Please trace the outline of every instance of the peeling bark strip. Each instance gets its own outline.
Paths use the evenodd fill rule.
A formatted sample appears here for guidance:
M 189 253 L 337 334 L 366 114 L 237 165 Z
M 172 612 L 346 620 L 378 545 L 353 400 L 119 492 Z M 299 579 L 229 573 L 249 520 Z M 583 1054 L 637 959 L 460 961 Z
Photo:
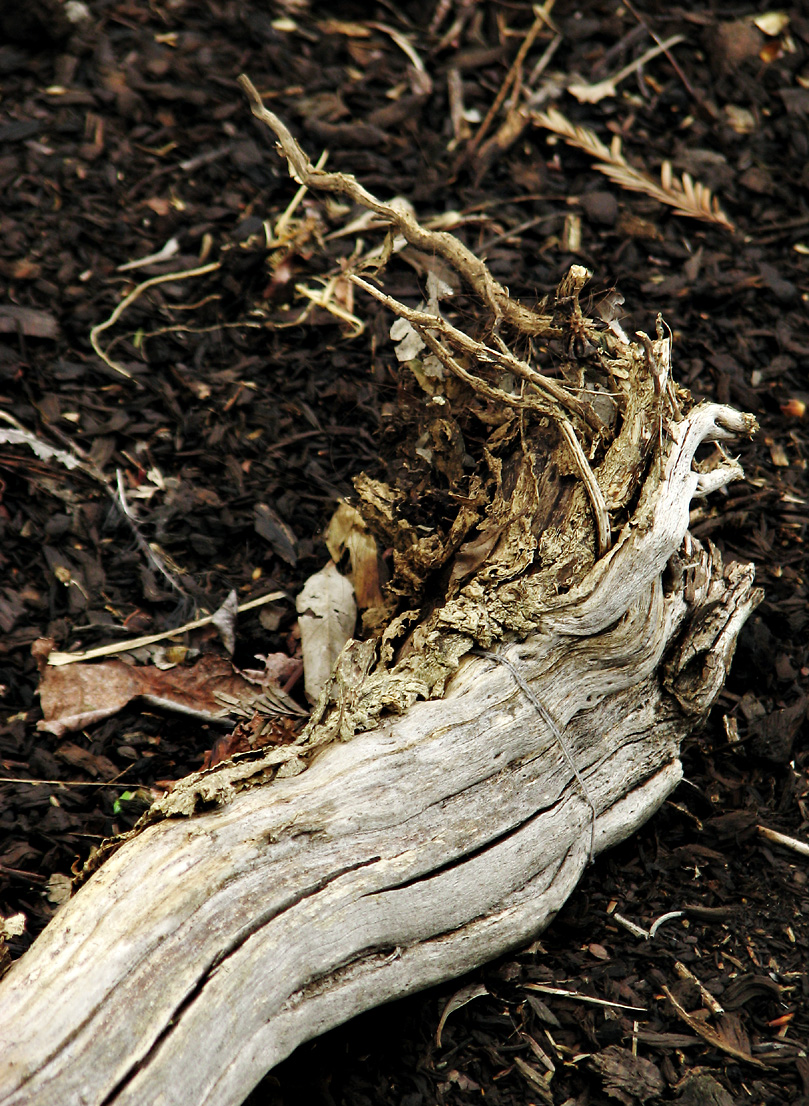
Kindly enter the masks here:
M 760 598 L 751 565 L 723 565 L 719 552 L 688 535 L 690 501 L 740 476 L 739 466 L 718 449 L 711 463 L 694 461 L 699 445 L 753 432 L 755 421 L 723 405 L 696 405 L 669 380 L 670 342 L 659 325 L 657 339 L 631 344 L 621 329 L 586 318 L 577 298 L 589 274 L 575 267 L 540 311 L 514 303 L 477 258 L 449 234 L 436 235 L 373 198 L 351 178 L 316 170 L 246 81 L 255 113 L 275 128 L 296 179 L 314 188 L 343 192 L 390 220 L 413 244 L 453 262 L 502 329 L 496 342 L 466 336 L 438 316 L 410 319 L 448 375 L 424 405 L 437 495 L 444 495 L 446 527 L 426 534 L 408 516 L 412 488 L 360 478 L 358 509 L 370 530 L 394 550 L 394 574 L 381 605 L 366 613 L 366 638 L 346 645 L 298 744 L 236 761 L 182 780 L 124 843 L 107 849 L 97 870 L 0 985 L 0 1102 L 5 1106 L 144 1106 L 236 1106 L 265 1073 L 302 1042 L 370 1007 L 462 973 L 531 939 L 551 920 L 574 887 L 589 857 L 630 835 L 655 811 L 680 780 L 679 743 L 705 717 L 725 678 L 740 627 Z M 556 343 L 562 378 L 553 380 L 511 355 L 506 341 L 522 332 Z M 489 433 L 472 474 L 456 455 L 467 424 Z M 410 309 L 384 298 L 405 319 Z

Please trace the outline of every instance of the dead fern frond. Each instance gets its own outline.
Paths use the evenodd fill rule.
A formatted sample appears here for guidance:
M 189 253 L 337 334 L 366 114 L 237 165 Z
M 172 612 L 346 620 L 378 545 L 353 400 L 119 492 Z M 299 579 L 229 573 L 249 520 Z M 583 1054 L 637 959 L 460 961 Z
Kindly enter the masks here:
M 574 125 L 558 110 L 551 108 L 546 112 L 532 112 L 531 117 L 534 123 L 562 136 L 568 144 L 584 151 L 601 163 L 595 167 L 609 178 L 628 190 L 641 192 L 674 209 L 677 214 L 716 223 L 731 231 L 735 228 L 707 187 L 695 181 L 685 172 L 679 181 L 673 176 L 671 162 L 665 161 L 662 166 L 660 182 L 631 166 L 622 155 L 620 138 L 615 136 L 609 149 L 589 128 Z

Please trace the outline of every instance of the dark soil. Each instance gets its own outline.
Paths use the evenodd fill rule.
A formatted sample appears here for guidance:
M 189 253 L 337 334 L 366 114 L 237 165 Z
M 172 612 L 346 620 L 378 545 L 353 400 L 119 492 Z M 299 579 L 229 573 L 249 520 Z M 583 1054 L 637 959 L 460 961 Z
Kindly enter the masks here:
M 344 256 L 383 242 L 375 228 L 338 235 L 360 211 L 307 195 L 282 248 L 266 245 L 296 191 L 269 135 L 252 118 L 235 78 L 244 70 L 314 159 L 327 149 L 329 168 L 351 172 L 380 197 L 407 196 L 422 219 L 440 214 L 515 295 L 534 303 L 575 261 L 595 272 L 594 290 L 616 287 L 626 299 L 624 329 L 653 331 L 658 311 L 674 331 L 674 376 L 694 392 L 755 413 L 762 432 L 741 454 L 747 478 L 695 509 L 693 530 L 732 558 L 753 560 L 767 597 L 742 633 L 731 678 L 707 727 L 684 749 L 685 782 L 639 835 L 597 860 L 558 918 L 533 947 L 464 979 L 371 1013 L 301 1048 L 258 1087 L 249 1102 L 325 1106 L 642 1102 L 778 1104 L 809 1102 L 807 857 L 763 838 L 760 825 L 805 840 L 809 829 L 807 482 L 809 166 L 809 21 L 796 4 L 759 28 L 752 19 L 769 5 L 558 4 L 522 59 L 520 103 L 556 107 L 607 142 L 619 135 L 629 163 L 657 179 L 664 159 L 713 191 L 736 229 L 686 217 L 599 174 L 594 159 L 509 112 L 510 91 L 483 134 L 480 129 L 535 21 L 529 2 L 283 3 L 91 0 L 89 20 L 71 26 L 57 0 L 38 0 L 0 12 L 0 557 L 0 678 L 6 693 L 0 728 L 0 911 L 26 914 L 27 932 L 10 946 L 18 956 L 53 915 L 60 890 L 97 843 L 133 824 L 154 790 L 198 768 L 223 734 L 220 726 L 136 706 L 63 738 L 42 732 L 34 642 L 45 637 L 67 651 L 167 630 L 219 606 L 233 588 L 242 602 L 280 588 L 291 595 L 327 559 L 322 530 L 357 471 L 375 469 L 399 392 L 388 318 L 376 304 L 353 297 L 363 333 L 321 307 L 290 327 Z M 294 604 L 282 602 L 239 618 L 235 663 L 296 649 Z M 580 104 L 566 86 L 603 81 L 655 45 L 653 36 L 683 40 L 624 79 L 613 95 Z M 99 358 L 88 336 L 142 280 L 217 263 L 217 268 L 147 288 L 98 340 L 117 368 Z M 18 428 L 88 464 L 78 470 L 11 439 Z M 385 277 L 391 291 L 418 298 L 418 277 L 396 259 Z M 481 993 L 436 1029 L 450 997 L 467 984 Z M 119 269 L 174 240 L 171 258 L 129 271 Z M 118 471 L 141 538 L 113 501 Z M 620 918 L 644 928 L 673 911 L 651 939 L 631 933 Z M 614 1005 L 568 999 L 528 984 L 567 989 Z M 216 635 L 186 639 L 201 652 L 222 653 Z M 172 582 L 159 572 L 144 542 L 165 559 Z M 723 1008 L 713 1011 L 687 968 Z

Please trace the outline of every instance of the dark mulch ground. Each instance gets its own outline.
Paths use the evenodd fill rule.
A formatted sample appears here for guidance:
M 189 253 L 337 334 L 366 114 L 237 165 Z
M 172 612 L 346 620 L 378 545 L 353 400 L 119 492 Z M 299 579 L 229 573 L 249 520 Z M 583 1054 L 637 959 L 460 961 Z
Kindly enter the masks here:
M 599 175 L 591 158 L 499 108 L 484 134 L 478 132 L 535 20 L 530 3 L 278 3 L 92 0 L 89 22 L 61 25 L 45 0 L 0 15 L 0 434 L 2 556 L 0 678 L 7 691 L 0 729 L 0 910 L 27 914 L 28 931 L 11 949 L 18 955 L 52 915 L 60 882 L 98 842 L 136 820 L 140 800 L 119 797 L 193 771 L 222 732 L 214 726 L 133 708 L 63 739 L 40 732 L 34 640 L 49 636 L 60 650 L 83 648 L 175 626 L 237 591 L 240 602 L 281 587 L 293 593 L 326 556 L 319 534 L 354 472 L 374 466 L 396 386 L 388 320 L 371 304 L 354 302 L 367 327 L 356 339 L 336 316 L 317 308 L 300 327 L 277 328 L 298 315 L 338 257 L 382 238 L 373 230 L 333 237 L 357 212 L 306 197 L 282 248 L 266 244 L 295 191 L 267 133 L 252 121 L 235 77 L 245 70 L 314 157 L 328 149 L 330 168 L 351 171 L 380 196 L 406 195 L 422 217 L 443 213 L 513 293 L 533 301 L 576 260 L 626 296 L 626 330 L 651 329 L 660 310 L 675 333 L 675 376 L 695 392 L 755 412 L 763 431 L 742 453 L 748 478 L 695 516 L 693 528 L 733 557 L 755 560 L 767 598 L 743 632 L 732 677 L 708 728 L 684 751 L 686 781 L 643 832 L 599 860 L 538 945 L 461 981 L 370 1014 L 302 1048 L 260 1085 L 251 1103 L 426 1104 L 637 1101 L 809 1103 L 806 858 L 764 840 L 759 824 L 801 838 L 809 828 L 807 717 L 807 255 L 809 251 L 809 20 L 795 7 L 756 26 L 767 3 L 695 5 L 693 11 L 659 3 L 558 5 L 523 56 L 521 102 L 556 107 L 606 141 L 619 135 L 630 163 L 656 177 L 664 159 L 712 189 L 737 229 L 686 218 Z M 295 649 L 293 607 L 286 603 L 240 619 L 236 661 Z M 580 104 L 565 88 L 574 80 L 595 84 L 652 47 L 654 35 L 684 40 L 621 82 L 616 94 Z M 153 286 L 99 339 L 126 376 L 96 355 L 88 335 L 142 279 L 216 262 L 218 269 Z M 170 559 L 180 594 L 159 574 L 104 485 L 118 469 L 143 537 Z M 96 477 L 5 439 L 16 427 L 93 463 Z M 436 1044 L 439 1015 L 462 983 L 488 990 L 451 1014 Z M 171 239 L 176 250 L 168 262 L 122 272 L 118 266 L 157 252 Z M 530 983 L 565 988 L 620 1005 L 594 1005 L 527 988 Z M 651 941 L 628 932 L 619 915 L 644 927 L 673 910 Z M 678 964 L 690 969 L 725 1010 L 716 1016 Z M 415 293 L 411 269 L 394 262 L 390 286 Z M 663 995 L 664 985 L 699 1020 L 687 1022 Z

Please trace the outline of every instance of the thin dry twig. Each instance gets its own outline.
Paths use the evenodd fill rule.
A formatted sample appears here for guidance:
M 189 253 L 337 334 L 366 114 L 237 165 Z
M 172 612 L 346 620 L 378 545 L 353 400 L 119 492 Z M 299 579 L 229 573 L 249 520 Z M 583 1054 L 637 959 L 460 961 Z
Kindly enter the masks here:
M 96 353 L 106 365 L 127 379 L 132 379 L 132 374 L 122 366 L 111 360 L 101 348 L 98 342 L 98 335 L 113 326 L 124 311 L 149 288 L 164 283 L 182 280 L 212 272 L 220 268 L 220 262 L 213 262 L 193 269 L 160 275 L 149 279 L 136 287 L 118 304 L 108 319 L 92 328 L 89 335 L 91 344 Z
M 574 429 L 568 420 L 560 419 L 558 424 L 572 455 L 591 502 L 596 522 L 599 556 L 602 556 L 609 551 L 611 544 L 611 533 L 608 510 L 604 496 L 591 468 Z
M 439 331 L 466 353 L 482 361 L 499 364 L 508 369 L 564 408 L 581 417 L 585 417 L 586 407 L 557 382 L 539 373 L 526 363 L 502 351 L 476 341 L 445 319 L 422 310 L 412 309 L 377 288 L 359 276 L 352 274 L 349 279 L 392 311 L 409 322 L 416 328 Z M 474 387 L 478 378 L 462 369 L 462 380 Z M 512 406 L 518 407 L 527 405 L 517 396 L 513 396 Z M 554 408 L 546 404 L 542 409 L 549 413 L 554 413 Z
M 695 974 L 680 961 L 676 961 L 674 966 L 677 974 L 680 978 L 687 981 L 696 986 L 699 991 L 702 1000 L 705 1005 L 715 1016 L 719 1016 L 724 1013 L 724 1009 L 721 1005 Z
M 561 411 L 567 409 L 592 426 L 594 417 L 591 411 L 565 388 L 514 357 L 505 349 L 496 350 L 472 339 L 439 316 L 409 308 L 356 275 L 350 275 L 350 280 L 390 308 L 394 313 L 410 322 L 425 343 L 449 370 L 480 394 L 513 407 L 533 406 L 555 417 L 588 493 L 595 514 L 599 556 L 609 551 L 611 538 L 607 505 L 573 427 Z M 239 81 L 249 97 L 253 114 L 272 129 L 277 136 L 291 175 L 299 184 L 326 191 L 343 193 L 397 227 L 411 245 L 423 251 L 438 254 L 451 264 L 468 282 L 498 318 L 505 317 L 525 333 L 535 334 L 541 331 L 547 338 L 553 329 L 550 319 L 538 315 L 512 300 L 507 291 L 492 277 L 484 263 L 455 237 L 447 232 L 426 230 L 404 205 L 385 204 L 360 185 L 352 175 L 338 173 L 326 173 L 314 166 L 279 118 L 263 106 L 258 92 L 246 76 L 241 74 Z M 541 393 L 530 397 L 515 396 L 493 387 L 462 367 L 435 335 L 437 330 L 465 352 L 479 360 L 501 364 Z M 535 22 L 536 34 L 545 19 L 544 12 Z
M 704 112 L 715 122 L 718 117 L 718 110 L 707 102 L 704 97 L 690 82 L 668 46 L 660 37 L 643 14 L 638 11 L 630 0 L 625 0 L 625 5 L 640 24 L 663 50 L 667 59 L 678 76 L 689 94 Z
M 139 786 L 131 781 L 118 782 L 114 781 L 67 781 L 51 779 L 12 777 L 0 777 L 0 783 L 28 784 L 33 785 L 52 785 L 58 787 L 116 787 L 126 789 Z
M 80 653 L 71 653 L 51 652 L 46 660 L 49 665 L 59 666 L 86 661 L 151 645 L 182 633 L 211 624 L 216 616 L 215 612 L 178 627 L 156 634 L 144 636 L 126 641 L 98 647 Z M 239 605 L 236 612 L 242 613 L 270 602 L 288 597 L 284 591 L 276 591 Z
M 537 983 L 524 983 L 523 988 L 528 990 L 572 1000 L 586 1004 L 595 1005 L 607 1008 L 626 1011 L 638 1014 L 648 1014 L 648 1009 L 618 1002 L 602 999 L 575 991 L 570 991 L 554 986 Z
M 69 442 L 73 454 L 54 447 L 28 431 L 13 417 L 4 412 L 0 412 L 0 420 L 8 422 L 16 428 L 12 431 L 0 430 L 0 442 L 28 445 L 43 460 L 55 460 L 69 470 L 78 469 L 100 485 L 112 499 L 132 533 L 136 543 L 148 560 L 179 594 L 187 595 L 185 590 L 169 571 L 162 558 L 151 547 L 144 537 L 127 502 L 121 472 L 117 469 L 115 486 L 96 466 L 86 459 L 82 451 L 74 443 Z
M 749 1053 L 736 1047 L 724 1036 L 719 1032 L 706 1025 L 701 1019 L 691 1016 L 682 1006 L 667 987 L 663 985 L 662 990 L 668 999 L 678 1017 L 694 1032 L 712 1046 L 739 1060 L 749 1063 L 760 1068 L 767 1068 L 766 1064 Z
M 621 152 L 620 138 L 615 135 L 611 147 L 607 147 L 589 128 L 572 124 L 558 109 L 550 108 L 545 112 L 532 112 L 531 117 L 534 123 L 562 136 L 567 144 L 582 150 L 603 163 L 596 166 L 597 170 L 628 190 L 642 192 L 661 203 L 674 208 L 677 214 L 719 224 L 732 232 L 735 228 L 707 187 L 693 180 L 688 173 L 683 173 L 680 181 L 673 177 L 671 162 L 665 161 L 662 166 L 660 182 L 630 165 Z
M 484 262 L 453 235 L 445 231 L 431 231 L 424 228 L 406 209 L 382 202 L 364 188 L 353 175 L 317 170 L 281 120 L 264 106 L 257 90 L 247 76 L 243 74 L 237 80 L 248 96 L 253 115 L 271 129 L 275 134 L 294 180 L 313 189 L 344 195 L 382 217 L 384 221 L 397 229 L 413 247 L 428 254 L 436 254 L 450 263 L 489 307 L 497 320 L 502 318 L 528 335 L 546 334 L 551 320 L 512 299 L 505 288 L 493 278 Z
M 657 918 L 649 927 L 648 935 L 650 939 L 654 938 L 660 927 L 669 921 L 676 920 L 686 916 L 685 911 L 679 910 L 667 912 Z
M 411 80 L 411 85 L 414 93 L 421 96 L 428 96 L 433 90 L 432 79 L 427 71 L 421 58 L 415 49 L 410 39 L 394 28 L 386 24 L 377 22 L 369 22 L 368 26 L 377 29 L 390 36 L 393 42 L 403 51 L 410 61 L 413 67 L 413 74 Z
M 163 559 L 151 546 L 141 532 L 136 519 L 128 503 L 121 469 L 116 469 L 116 493 L 110 492 L 127 521 L 137 544 L 147 559 L 163 577 L 173 589 L 183 596 L 187 596 L 187 592 L 169 570 Z
M 632 935 L 638 938 L 649 939 L 649 931 L 638 925 L 617 911 L 609 915 L 610 919 L 620 925 Z
M 804 857 L 809 857 L 809 844 L 794 838 L 757 824 L 756 828 L 760 836 L 769 842 L 783 846 Z
M 513 85 L 517 96 L 522 82 L 522 68 L 526 57 L 537 36 L 546 23 L 544 9 L 541 14 L 537 14 L 531 27 L 522 42 L 515 58 L 495 98 L 481 124 L 464 151 L 462 160 L 469 161 L 472 157 L 490 128 L 496 115 Z
M 271 238 L 268 242 L 268 248 L 280 244 L 283 240 L 293 214 L 304 198 L 308 190 L 305 185 L 301 185 L 284 211 L 276 222 Z M 327 151 L 323 151 L 315 167 L 318 171 L 324 167 L 328 156 Z
M 613 97 L 617 94 L 617 85 L 634 72 L 638 70 L 646 63 L 662 53 L 668 53 L 671 47 L 683 41 L 683 35 L 675 35 L 663 42 L 658 42 L 656 46 L 649 49 L 641 56 L 626 66 L 613 76 L 595 84 L 573 83 L 568 86 L 568 90 L 580 103 L 597 103 L 606 98 Z

